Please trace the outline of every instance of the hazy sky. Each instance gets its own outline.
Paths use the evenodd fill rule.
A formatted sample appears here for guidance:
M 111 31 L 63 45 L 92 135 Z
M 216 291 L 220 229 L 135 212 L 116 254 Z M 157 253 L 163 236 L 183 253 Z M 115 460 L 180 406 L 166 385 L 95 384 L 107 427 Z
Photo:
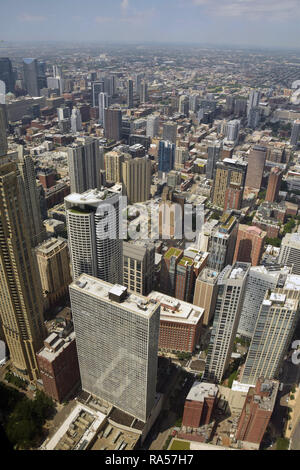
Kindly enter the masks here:
M 42 40 L 138 42 L 158 42 L 227 44 L 300 48 L 300 0 L 0 0 L 0 40 Z

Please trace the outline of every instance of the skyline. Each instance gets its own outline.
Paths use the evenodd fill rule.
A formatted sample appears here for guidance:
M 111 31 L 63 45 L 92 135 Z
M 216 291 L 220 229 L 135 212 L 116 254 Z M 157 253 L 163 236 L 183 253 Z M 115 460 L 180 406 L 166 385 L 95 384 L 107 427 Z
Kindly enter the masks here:
M 77 0 L 52 1 L 50 5 L 36 0 L 28 0 L 25 7 L 23 2 L 17 0 L 12 4 L 1 5 L 0 29 L 2 33 L 0 40 L 6 42 L 17 41 L 32 42 L 47 41 L 70 42 L 96 42 L 137 44 L 190 44 L 218 46 L 253 47 L 279 49 L 300 49 L 300 42 L 298 28 L 300 13 L 297 0 L 287 0 L 284 4 L 278 0 L 162 0 L 153 0 L 149 3 L 145 0 L 115 0 L 110 3 L 102 1 L 88 0 L 83 4 Z

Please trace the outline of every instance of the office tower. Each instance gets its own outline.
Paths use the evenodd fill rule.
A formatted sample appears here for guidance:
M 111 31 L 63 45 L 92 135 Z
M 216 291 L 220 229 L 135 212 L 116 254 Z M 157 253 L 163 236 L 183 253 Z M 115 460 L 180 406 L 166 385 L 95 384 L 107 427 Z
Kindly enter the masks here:
M 5 106 L 0 104 L 0 159 L 7 154 L 8 145 L 7 143 L 6 124 Z
M 50 238 L 36 247 L 35 252 L 39 271 L 46 310 L 54 306 L 66 296 L 68 292 L 68 285 L 72 282 L 70 270 L 70 262 L 68 246 L 67 242 L 64 239 Z
M 239 225 L 236 244 L 233 262 L 238 261 L 251 263 L 252 266 L 256 266 L 260 264 L 261 258 L 263 253 L 265 240 L 267 235 L 268 234 L 257 227 L 240 224 Z
M 123 194 L 121 186 L 116 189 L 105 190 L 101 191 L 93 190 L 88 191 L 82 194 L 72 194 L 66 197 L 65 200 L 70 253 L 73 279 L 77 278 L 83 273 L 89 274 L 105 281 L 115 283 L 121 283 L 123 271 L 122 266 L 122 241 L 119 237 L 120 224 L 119 221 L 119 214 L 120 196 Z
M 283 172 L 284 171 L 277 167 L 275 167 L 271 169 L 269 177 L 265 201 L 272 202 L 276 202 L 280 189 L 282 180 Z
M 31 249 L 30 239 L 23 208 L 22 194 L 19 187 L 19 176 L 16 164 L 12 162 L 3 163 L 0 166 L 0 281 L 1 303 L 0 315 L 6 342 L 9 349 L 11 362 L 15 371 L 30 382 L 40 378 L 35 354 L 41 348 L 45 333 L 45 329 L 43 321 L 43 302 L 38 273 Z
M 236 440 L 238 441 L 242 448 L 247 449 L 258 450 L 262 441 L 273 412 L 279 387 L 279 382 L 272 380 L 265 379 L 261 376 L 257 382 L 255 387 L 250 387 L 239 419 L 236 435 Z
M 159 173 L 167 173 L 173 169 L 174 168 L 175 154 L 175 145 L 169 141 L 160 141 L 159 144 L 158 168 Z
M 139 73 L 137 74 L 136 75 L 136 92 L 139 97 L 141 94 L 141 85 L 144 75 L 143 73 Z
M 129 158 L 125 160 L 122 164 L 122 179 L 126 196 L 127 196 L 129 204 L 139 203 L 147 201 L 150 197 L 150 193 L 152 177 L 152 170 L 151 161 L 146 157 L 142 157 L 138 158 Z
M 45 239 L 45 231 L 42 220 L 38 190 L 36 181 L 36 177 L 33 159 L 30 155 L 25 153 L 23 146 L 18 146 L 18 158 L 16 162 L 19 172 L 19 190 L 20 190 L 23 207 L 23 211 L 27 226 L 32 247 L 34 247 Z
M 23 67 L 24 79 L 25 87 L 29 95 L 33 97 L 37 97 L 40 96 L 40 90 L 38 84 L 38 68 L 37 61 L 38 60 L 29 58 L 27 59 L 23 59 Z
M 6 93 L 10 93 L 8 92 L 14 93 L 15 91 L 15 78 L 11 62 L 9 58 L 0 58 L 0 80 L 4 82 L 6 87 Z
M 69 119 L 71 116 L 70 112 L 70 108 L 68 106 L 64 106 L 64 107 L 57 108 L 57 114 L 59 121 L 66 119 Z
M 173 247 L 170 247 L 163 257 L 161 262 L 160 283 L 160 288 L 161 292 L 174 296 L 176 287 L 176 274 L 177 266 L 179 262 L 183 255 L 183 250 L 178 249 Z
M 184 233 L 184 216 L 183 218 L 184 211 L 185 197 L 171 189 L 167 187 L 169 186 L 164 186 L 162 193 L 162 201 L 159 205 L 159 236 L 163 238 L 174 238 L 174 236 L 181 237 L 181 234 Z
M 204 380 L 220 383 L 229 364 L 239 323 L 241 310 L 243 302 L 246 281 L 251 264 L 237 262 L 233 266 L 227 265 L 219 276 L 218 283 L 218 295 L 216 303 L 215 313 L 205 369 Z
M 234 142 L 238 141 L 239 135 L 240 125 L 240 121 L 238 120 L 231 120 L 233 121 L 229 121 L 226 126 L 226 138 L 230 141 L 234 141 Z
M 71 320 L 68 323 L 64 322 L 62 331 L 52 332 L 44 341 L 44 345 L 37 355 L 37 359 L 43 386 L 44 392 L 49 396 L 61 403 L 68 398 L 74 389 L 80 382 L 80 375 L 74 328 Z
M 112 140 L 117 141 L 121 140 L 122 134 L 122 111 L 119 109 L 115 109 L 109 108 L 104 110 L 104 121 L 105 137 L 108 139 Z
M 179 99 L 179 106 L 178 111 L 179 113 L 185 115 L 183 116 L 188 116 L 189 114 L 189 97 L 185 95 L 181 95 Z
M 122 153 L 120 153 L 116 151 L 111 151 L 106 153 L 104 157 L 105 163 L 106 181 L 110 183 L 121 183 L 122 181 L 122 162 L 123 164 L 125 158 L 130 158 L 130 155 Z
M 199 106 L 199 96 L 197 94 L 193 94 L 189 96 L 189 107 L 190 111 L 194 112 L 195 114 L 198 110 Z
M 222 146 L 219 141 L 216 141 L 208 146 L 207 153 L 206 175 L 207 178 L 212 180 L 214 176 L 214 172 L 216 165 L 216 164 L 220 157 L 220 153 Z
M 183 256 L 179 261 L 176 267 L 176 273 L 175 290 L 174 297 L 188 302 L 192 302 L 196 279 L 198 275 L 206 265 L 208 260 L 209 254 L 208 252 L 202 252 L 197 248 L 192 246 L 185 250 Z
M 152 115 L 147 118 L 146 132 L 146 136 L 152 138 L 158 136 L 159 130 L 159 116 L 153 115 Z
M 141 103 L 147 103 L 149 101 L 148 92 L 148 84 L 146 82 L 142 82 L 141 84 L 141 88 L 140 99 Z
M 300 275 L 300 233 L 287 233 L 282 240 L 280 250 L 278 262 L 283 265 L 292 266 L 292 272 L 295 274 Z
M 254 108 L 253 108 L 249 111 L 248 120 L 248 124 L 247 122 L 248 127 L 252 129 L 256 129 L 258 127 L 260 120 L 261 113 L 260 108 L 256 107 Z
M 249 155 L 248 160 L 248 166 L 246 179 L 245 186 L 259 191 L 261 187 L 262 179 L 265 165 L 266 157 L 266 148 L 259 146 L 254 146 Z
M 209 268 L 204 268 L 200 273 L 196 281 L 193 302 L 193 304 L 198 306 L 204 309 L 204 313 L 203 324 L 207 326 L 210 322 L 214 314 L 217 296 L 218 288 L 217 282 L 219 273 Z
M 175 351 L 180 351 L 189 353 L 193 353 L 199 344 L 204 310 L 203 309 L 183 301 L 157 291 L 153 291 L 147 296 L 151 303 L 152 301 L 159 302 L 161 307 L 160 318 L 159 343 L 159 348 L 164 351 L 174 352 Z
M 60 65 L 53 65 L 53 77 L 57 77 L 62 78 L 63 76 L 62 66 Z
M 129 290 L 136 293 L 147 296 L 153 289 L 154 281 L 155 257 L 155 247 L 152 243 L 140 240 L 134 240 L 136 241 L 123 242 L 123 281 L 124 285 Z
M 127 83 L 127 106 L 129 109 L 133 108 L 133 80 L 129 79 Z
M 220 224 L 212 228 L 211 232 L 208 235 L 208 241 L 207 250 L 210 254 L 208 261 L 208 267 L 219 272 L 221 272 L 225 266 L 232 263 L 238 228 L 237 218 L 230 212 L 224 214 L 220 220 Z
M 175 152 L 175 156 L 174 169 L 176 170 L 180 170 L 184 168 L 184 166 L 185 162 L 189 160 L 189 153 L 187 149 L 183 147 L 176 147 Z
M 235 97 L 231 95 L 227 95 L 229 96 L 226 96 L 226 109 L 227 113 L 231 114 L 232 113 L 234 109 Z
M 209 383 L 195 381 L 188 394 L 185 401 L 182 425 L 183 426 L 191 428 L 198 428 L 211 422 L 213 412 L 217 402 L 218 392 L 218 388 L 216 385 Z
M 168 141 L 176 145 L 177 133 L 177 124 L 175 123 L 169 122 L 163 124 L 163 137 L 162 135 L 163 140 Z
M 297 146 L 299 140 L 300 132 L 300 121 L 299 119 L 294 121 L 291 133 L 290 144 L 294 146 Z
M 104 83 L 102 82 L 93 82 L 92 85 L 92 103 L 93 107 L 98 107 L 99 105 L 99 95 L 104 92 Z
M 83 274 L 79 279 L 70 286 L 70 293 L 82 386 L 83 390 L 105 400 L 118 408 L 142 421 L 146 422 L 155 404 L 157 372 L 157 362 L 160 308 L 159 303 L 149 302 L 147 298 L 137 294 L 129 293 L 125 287 L 118 285 L 113 285 Z
M 110 96 L 106 93 L 102 93 L 102 91 L 99 95 L 98 102 L 99 100 L 99 122 L 102 127 L 105 127 L 105 109 L 109 107 L 110 105 Z
M 263 376 L 268 379 L 277 378 L 284 358 L 287 352 L 299 318 L 300 282 L 299 276 L 288 276 L 284 288 L 277 288 L 267 291 L 259 311 L 252 339 L 241 379 L 241 383 L 248 384 L 255 384 L 259 377 Z
M 237 187 L 242 188 L 244 187 L 245 180 L 247 168 L 247 164 L 243 161 L 239 159 L 235 159 L 225 158 L 224 160 L 216 163 L 216 168 L 214 172 L 213 192 L 212 199 L 213 205 L 224 209 L 225 205 L 226 190 L 230 185 L 234 183 Z
M 68 163 L 71 191 L 73 193 L 82 193 L 90 189 L 100 188 L 100 178 L 101 160 L 98 141 L 91 137 L 82 137 L 77 139 L 67 150 L 68 152 Z
M 246 286 L 245 295 L 238 329 L 238 333 L 244 337 L 252 339 L 257 319 L 258 313 L 266 292 L 269 289 L 273 289 L 280 286 L 285 279 L 287 274 L 289 273 L 290 268 L 281 268 L 275 265 L 276 266 L 258 266 L 250 268 Z
M 71 129 L 73 133 L 78 133 L 76 132 L 82 131 L 82 120 L 80 110 L 77 108 L 73 108 L 71 118 Z
M 249 119 L 249 117 L 250 111 L 254 108 L 258 108 L 261 96 L 261 95 L 260 91 L 256 90 L 252 90 L 250 93 L 247 108 L 247 115 Z
M 239 117 L 241 116 L 245 116 L 246 115 L 247 107 L 247 99 L 241 98 L 236 98 L 234 104 L 234 114 Z

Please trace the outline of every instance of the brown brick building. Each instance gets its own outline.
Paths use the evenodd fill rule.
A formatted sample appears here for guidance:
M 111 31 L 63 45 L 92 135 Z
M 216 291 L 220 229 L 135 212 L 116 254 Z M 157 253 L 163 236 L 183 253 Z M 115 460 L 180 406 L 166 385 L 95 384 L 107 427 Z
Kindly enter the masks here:
M 183 419 L 182 424 L 184 426 L 194 428 L 198 428 L 203 425 L 209 424 L 212 418 L 212 414 L 217 400 L 218 392 L 218 387 L 214 384 L 203 382 L 195 382 L 192 387 L 187 397 L 185 402 Z
M 265 239 L 268 234 L 256 226 L 251 226 L 240 224 L 239 226 L 236 244 L 233 262 L 234 264 L 236 261 L 247 262 L 251 262 L 252 266 L 256 266 L 259 265 L 263 251 Z
M 38 366 L 39 366 L 41 378 L 43 382 L 45 393 L 59 402 L 62 402 L 80 381 L 80 376 L 74 331 L 72 331 L 67 335 L 65 329 L 61 338 L 59 334 L 52 332 L 44 342 L 44 347 L 37 355 Z
M 256 387 L 251 387 L 248 392 L 242 412 L 239 421 L 236 435 L 236 439 L 243 442 L 243 448 L 258 448 L 262 440 L 272 414 L 274 408 L 279 385 L 278 381 L 261 378 L 257 382 Z

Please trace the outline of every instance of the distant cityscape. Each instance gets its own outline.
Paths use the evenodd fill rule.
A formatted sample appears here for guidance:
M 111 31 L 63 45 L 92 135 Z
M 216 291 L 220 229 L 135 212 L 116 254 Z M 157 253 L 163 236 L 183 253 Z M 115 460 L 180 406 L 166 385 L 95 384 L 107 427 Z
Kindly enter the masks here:
M 300 52 L 199 46 L 68 44 L 15 44 L 2 42 L 0 54 L 0 427 L 10 447 L 16 450 L 62 450 L 143 451 L 218 450 L 300 450 L 300 62 Z

